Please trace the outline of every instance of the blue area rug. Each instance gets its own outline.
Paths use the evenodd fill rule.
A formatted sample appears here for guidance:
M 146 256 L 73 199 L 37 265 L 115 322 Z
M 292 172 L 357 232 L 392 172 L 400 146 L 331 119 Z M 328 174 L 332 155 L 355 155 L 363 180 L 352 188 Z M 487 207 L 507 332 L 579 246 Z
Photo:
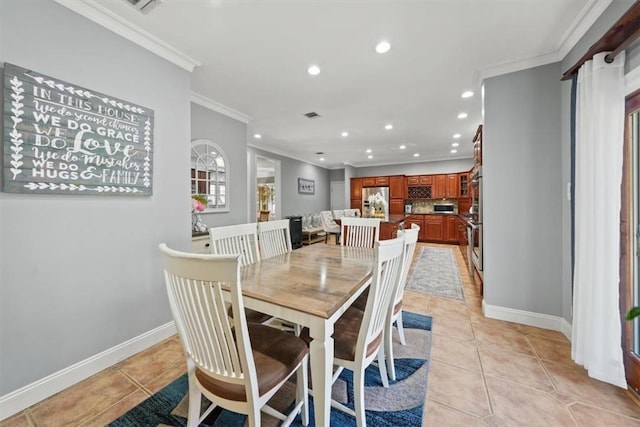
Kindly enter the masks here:
M 431 338 L 431 317 L 404 312 L 403 317 L 407 345 L 402 346 L 397 339 L 397 335 L 394 331 L 394 352 L 397 381 L 390 381 L 390 387 L 385 389 L 382 385 L 377 366 L 372 364 L 365 372 L 365 401 L 367 425 L 377 427 L 420 427 L 422 423 L 423 406 L 426 394 Z M 154 426 L 186 426 L 188 380 L 186 374 L 111 423 L 109 427 Z M 241 427 L 245 425 L 246 416 L 216 408 L 200 427 Z M 345 369 L 332 388 L 333 398 L 353 409 L 353 387 L 352 372 Z M 275 409 L 282 410 L 290 407 L 295 390 L 294 383 L 287 383 L 270 403 Z M 343 427 L 355 426 L 355 418 L 332 408 L 331 413 L 331 425 Z M 278 426 L 280 421 L 263 414 L 262 426 Z M 310 396 L 310 426 L 314 426 L 313 417 L 313 401 Z M 299 415 L 292 425 L 298 427 L 302 426 Z
M 451 298 L 460 300 L 464 300 L 463 287 L 454 252 L 452 248 L 423 247 L 414 265 L 410 276 L 407 282 L 406 290 L 410 290 L 425 294 Z

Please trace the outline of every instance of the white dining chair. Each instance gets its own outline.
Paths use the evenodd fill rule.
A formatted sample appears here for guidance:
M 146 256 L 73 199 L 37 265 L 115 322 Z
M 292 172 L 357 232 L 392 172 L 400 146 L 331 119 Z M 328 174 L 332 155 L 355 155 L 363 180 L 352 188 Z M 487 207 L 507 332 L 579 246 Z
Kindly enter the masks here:
M 260 254 L 258 244 L 257 227 L 257 223 L 249 223 L 234 225 L 209 228 L 211 254 L 241 254 L 240 263 L 242 267 L 260 261 Z
M 290 231 L 290 222 L 287 218 L 282 220 L 263 222 L 259 222 L 257 226 L 257 231 L 261 258 L 266 259 L 292 251 L 292 247 Z
M 175 251 L 161 243 L 160 249 L 164 263 L 165 281 L 171 310 L 187 361 L 189 406 L 187 426 L 196 427 L 218 406 L 248 416 L 248 426 L 261 427 L 261 411 L 277 418 L 287 427 L 300 412 L 303 425 L 308 425 L 307 372 L 309 351 L 306 343 L 296 336 L 268 326 L 248 323 L 245 316 L 241 290 L 240 267 L 240 254 L 225 255 L 195 254 Z M 296 399 L 291 411 L 286 416 L 266 404 L 295 372 L 297 376 Z M 231 322 L 226 315 L 225 295 L 229 291 L 234 316 Z M 212 403 L 201 415 L 201 401 L 203 395 Z
M 344 217 L 341 220 L 341 244 L 346 246 L 367 247 L 374 247 L 375 243 L 379 241 L 380 227 L 380 219 L 376 218 L 366 218 Z
M 398 232 L 398 237 L 404 239 L 404 248 L 402 269 L 400 279 L 394 295 L 389 306 L 389 319 L 385 327 L 384 344 L 388 375 L 391 380 L 396 380 L 392 341 L 393 324 L 395 323 L 398 332 L 400 343 L 404 346 L 406 343 L 402 320 L 402 306 L 404 291 L 406 286 L 407 278 L 416 248 L 420 228 L 417 224 L 412 224 L 410 229 L 406 229 Z
M 361 427 L 366 427 L 364 395 L 365 391 L 364 383 L 365 369 L 377 358 L 381 381 L 384 387 L 389 386 L 384 359 L 384 350 L 383 346 L 384 330 L 388 314 L 388 307 L 395 293 L 402 271 L 404 244 L 403 237 L 376 242 L 374 268 L 368 294 L 366 306 L 364 311 L 351 307 L 339 318 L 334 327 L 334 357 L 333 364 L 338 367 L 332 376 L 334 382 L 345 368 L 353 371 L 354 411 L 339 402 L 332 400 L 331 404 L 334 408 L 350 414 L 356 417 L 356 426 Z M 310 342 L 308 329 L 304 328 L 300 336 L 306 341 Z
M 210 239 L 211 254 L 222 255 L 240 254 L 239 262 L 241 266 L 252 264 L 260 261 L 260 253 L 258 244 L 257 223 L 249 223 L 228 226 L 214 227 L 209 229 Z M 246 317 L 249 322 L 266 324 L 273 321 L 275 317 L 250 309 L 246 309 Z M 232 311 L 229 309 L 229 315 L 232 316 Z
M 331 212 L 332 211 L 321 211 L 320 214 L 321 224 L 323 229 L 325 233 L 325 244 L 328 240 L 328 236 L 332 234 L 335 235 L 335 241 L 337 245 L 339 241 L 340 229 L 341 227 L 335 221 Z

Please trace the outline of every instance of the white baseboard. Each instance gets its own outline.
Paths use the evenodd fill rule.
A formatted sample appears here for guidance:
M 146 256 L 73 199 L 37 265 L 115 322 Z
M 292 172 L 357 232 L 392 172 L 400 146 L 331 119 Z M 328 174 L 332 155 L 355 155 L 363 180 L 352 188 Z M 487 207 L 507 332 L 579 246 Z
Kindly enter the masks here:
M 540 328 L 554 330 L 562 333 L 571 342 L 571 330 L 572 326 L 565 319 L 561 317 L 525 311 L 503 307 L 490 305 L 486 304 L 484 298 L 482 304 L 482 309 L 485 316 L 489 318 L 523 324 Z
M 175 334 L 176 329 L 173 321 L 159 327 L 102 352 L 12 392 L 0 397 L 0 421 L 5 419 L 57 393 L 149 347 Z

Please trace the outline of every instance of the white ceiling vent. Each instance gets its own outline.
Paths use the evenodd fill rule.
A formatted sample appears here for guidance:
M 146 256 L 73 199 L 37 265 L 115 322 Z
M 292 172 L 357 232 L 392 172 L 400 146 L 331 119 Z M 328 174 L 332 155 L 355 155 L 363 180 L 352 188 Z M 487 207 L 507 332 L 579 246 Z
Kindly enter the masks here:
M 147 13 L 151 10 L 158 4 L 160 3 L 160 0 L 126 0 L 126 1 L 141 12 L 143 13 Z
M 303 115 L 310 119 L 318 118 L 321 117 L 318 113 L 314 112 L 308 112 L 310 113 L 306 113 Z

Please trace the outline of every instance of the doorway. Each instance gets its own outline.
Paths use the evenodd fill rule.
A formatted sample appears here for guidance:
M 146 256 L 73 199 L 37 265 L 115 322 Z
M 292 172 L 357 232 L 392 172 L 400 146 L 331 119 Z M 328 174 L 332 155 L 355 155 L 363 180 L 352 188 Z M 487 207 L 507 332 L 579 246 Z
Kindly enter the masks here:
M 345 181 L 332 181 L 330 185 L 331 185 L 331 210 L 341 210 L 347 208 L 345 200 Z
M 260 221 L 265 221 L 279 219 L 281 215 L 280 208 L 280 185 L 280 161 L 261 156 L 256 156 L 256 213 L 256 218 Z

